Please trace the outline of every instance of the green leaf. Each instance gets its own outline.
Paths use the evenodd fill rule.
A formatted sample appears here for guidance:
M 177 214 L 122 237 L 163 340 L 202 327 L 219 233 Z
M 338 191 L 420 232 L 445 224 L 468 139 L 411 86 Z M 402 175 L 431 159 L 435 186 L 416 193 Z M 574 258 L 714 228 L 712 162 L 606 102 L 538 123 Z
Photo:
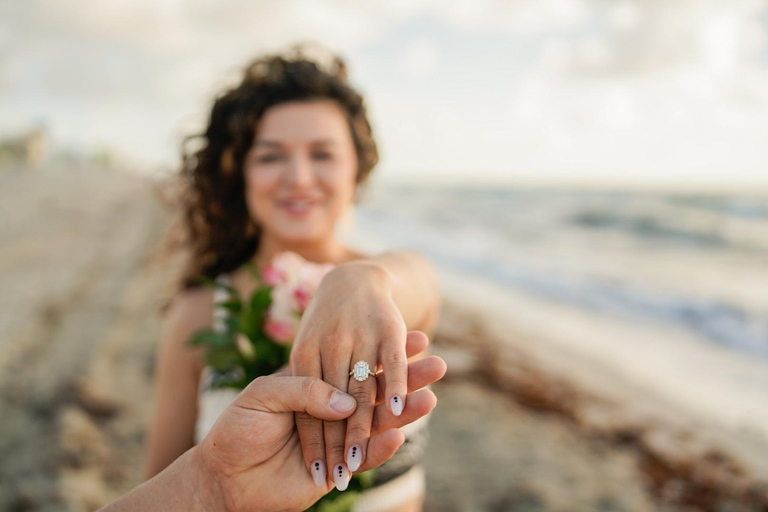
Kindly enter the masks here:
M 257 268 L 253 263 L 254 262 L 248 262 L 244 264 L 245 267 L 257 281 L 261 281 L 261 276 Z
M 215 389 L 228 388 L 237 389 L 235 390 L 242 391 L 250 382 L 250 380 L 240 379 L 241 380 L 226 381 L 214 384 L 213 386 Z
M 204 330 L 197 331 L 190 339 L 188 343 L 193 346 L 206 345 L 216 347 L 231 345 L 231 340 L 227 333 L 217 333 L 210 329 L 202 329 Z
M 242 309 L 242 302 L 238 299 L 231 299 L 224 302 L 219 303 L 219 305 L 228 311 L 232 313 L 239 313 Z
M 215 288 L 218 288 L 227 291 L 230 296 L 240 301 L 240 295 L 238 290 L 230 285 L 208 277 L 203 275 L 198 275 L 197 280 L 203 285 Z
M 366 489 L 372 487 L 375 477 L 376 469 L 353 475 L 353 480 L 356 479 L 358 480 L 361 489 Z
M 209 351 L 206 356 L 207 363 L 219 372 L 229 372 L 242 364 L 242 358 L 241 356 L 235 347 L 218 347 Z
M 261 331 L 261 324 L 263 320 L 263 312 L 250 309 L 245 309 L 239 313 L 239 330 L 251 339 L 255 343 Z
M 272 287 L 264 286 L 260 286 L 254 293 L 251 299 L 251 309 L 256 310 L 266 310 L 271 304 L 272 300 L 271 295 Z
M 334 489 L 335 493 L 333 491 L 321 498 L 311 510 L 317 510 L 317 512 L 347 512 L 351 511 L 354 504 L 358 497 L 359 493 L 352 491 L 339 492 L 338 490 Z
M 227 330 L 230 335 L 230 338 L 234 337 L 234 336 L 240 329 L 240 322 L 239 317 L 231 316 L 227 316 L 225 319 L 225 325 Z

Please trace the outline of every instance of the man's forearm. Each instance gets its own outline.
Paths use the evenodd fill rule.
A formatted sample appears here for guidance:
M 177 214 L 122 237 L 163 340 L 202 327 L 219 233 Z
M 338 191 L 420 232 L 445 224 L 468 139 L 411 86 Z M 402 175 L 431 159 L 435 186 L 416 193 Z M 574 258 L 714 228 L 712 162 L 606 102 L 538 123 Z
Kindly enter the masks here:
M 216 491 L 215 482 L 206 475 L 196 455 L 195 447 L 186 452 L 158 475 L 140 485 L 116 501 L 101 509 L 102 512 L 171 511 L 188 512 L 226 511 L 223 501 Z

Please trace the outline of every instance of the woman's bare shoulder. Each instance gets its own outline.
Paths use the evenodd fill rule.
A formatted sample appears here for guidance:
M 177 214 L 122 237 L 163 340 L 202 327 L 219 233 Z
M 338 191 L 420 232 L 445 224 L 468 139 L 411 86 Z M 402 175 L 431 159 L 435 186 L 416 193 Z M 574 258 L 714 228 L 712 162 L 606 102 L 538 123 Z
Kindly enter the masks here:
M 193 333 L 200 329 L 212 327 L 213 289 L 206 287 L 196 287 L 188 289 L 180 290 L 173 298 L 165 314 L 166 332 L 166 338 L 170 338 L 171 342 L 185 343 Z
M 183 317 L 196 316 L 206 310 L 210 311 L 213 304 L 213 289 L 209 287 L 197 286 L 197 287 L 179 290 L 171 301 L 167 315 L 179 316 Z

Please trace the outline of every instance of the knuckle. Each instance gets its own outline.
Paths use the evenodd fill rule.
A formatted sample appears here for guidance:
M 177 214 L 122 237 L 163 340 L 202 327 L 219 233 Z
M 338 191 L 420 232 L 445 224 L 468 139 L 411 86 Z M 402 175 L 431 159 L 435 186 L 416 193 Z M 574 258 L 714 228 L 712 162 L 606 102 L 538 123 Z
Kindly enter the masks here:
M 370 431 L 370 424 L 362 421 L 358 422 L 350 422 L 347 428 L 347 435 L 353 439 L 363 439 L 369 437 Z
M 389 324 L 380 328 L 380 343 L 384 344 L 396 342 L 400 340 L 405 340 L 406 332 L 403 325 L 395 324 Z
M 327 452 L 330 456 L 337 456 L 341 455 L 343 459 L 343 453 L 345 445 L 345 436 L 346 426 L 344 421 L 338 422 L 325 422 L 325 444 Z
M 294 350 L 290 352 L 289 360 L 289 364 L 291 368 L 294 372 L 300 372 L 308 367 L 309 357 L 298 351 Z
M 301 443 L 303 452 L 312 456 L 309 458 L 315 458 L 319 456 L 324 452 L 324 444 L 322 439 L 318 436 L 300 436 Z
M 329 442 L 326 439 L 326 450 L 329 460 L 344 460 L 344 453 L 345 441 L 343 435 L 340 440 L 336 440 Z
M 375 393 L 374 389 L 370 386 L 354 386 L 349 390 L 349 394 L 354 397 L 358 404 L 358 406 L 362 405 L 373 404 L 375 400 Z
M 303 377 L 301 384 L 301 391 L 303 395 L 307 397 L 314 398 L 313 393 L 319 388 L 318 379 L 314 377 Z
M 339 360 L 350 353 L 353 346 L 352 338 L 347 336 L 339 336 L 329 340 L 327 351 L 329 357 L 334 360 Z
M 296 425 L 298 429 L 303 430 L 308 432 L 313 430 L 319 432 L 320 422 L 322 420 L 319 420 L 309 414 L 305 412 L 295 412 L 294 416 Z
M 407 364 L 407 359 L 405 353 L 400 351 L 389 351 L 383 355 L 382 360 L 383 364 L 389 367 L 405 367 Z
M 260 388 L 265 385 L 269 383 L 266 376 L 260 376 L 255 379 L 248 384 L 245 389 L 247 389 L 251 390 Z
M 252 403 L 255 402 L 260 402 L 260 398 L 262 397 L 262 393 L 260 390 L 267 388 L 270 382 L 266 376 L 260 376 L 249 383 L 238 397 L 237 401 L 241 403 L 246 402 Z

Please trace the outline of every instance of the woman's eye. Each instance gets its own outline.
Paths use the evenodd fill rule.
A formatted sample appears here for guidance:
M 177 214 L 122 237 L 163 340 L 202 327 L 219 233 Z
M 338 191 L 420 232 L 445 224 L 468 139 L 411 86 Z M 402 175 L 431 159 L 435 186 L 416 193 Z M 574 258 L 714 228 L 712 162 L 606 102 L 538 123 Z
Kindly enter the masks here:
M 318 160 L 327 160 L 331 159 L 332 155 L 328 152 L 316 152 L 312 154 L 313 159 Z
M 283 155 L 277 154 L 267 154 L 259 156 L 256 159 L 258 163 L 269 163 L 277 161 L 281 159 Z

